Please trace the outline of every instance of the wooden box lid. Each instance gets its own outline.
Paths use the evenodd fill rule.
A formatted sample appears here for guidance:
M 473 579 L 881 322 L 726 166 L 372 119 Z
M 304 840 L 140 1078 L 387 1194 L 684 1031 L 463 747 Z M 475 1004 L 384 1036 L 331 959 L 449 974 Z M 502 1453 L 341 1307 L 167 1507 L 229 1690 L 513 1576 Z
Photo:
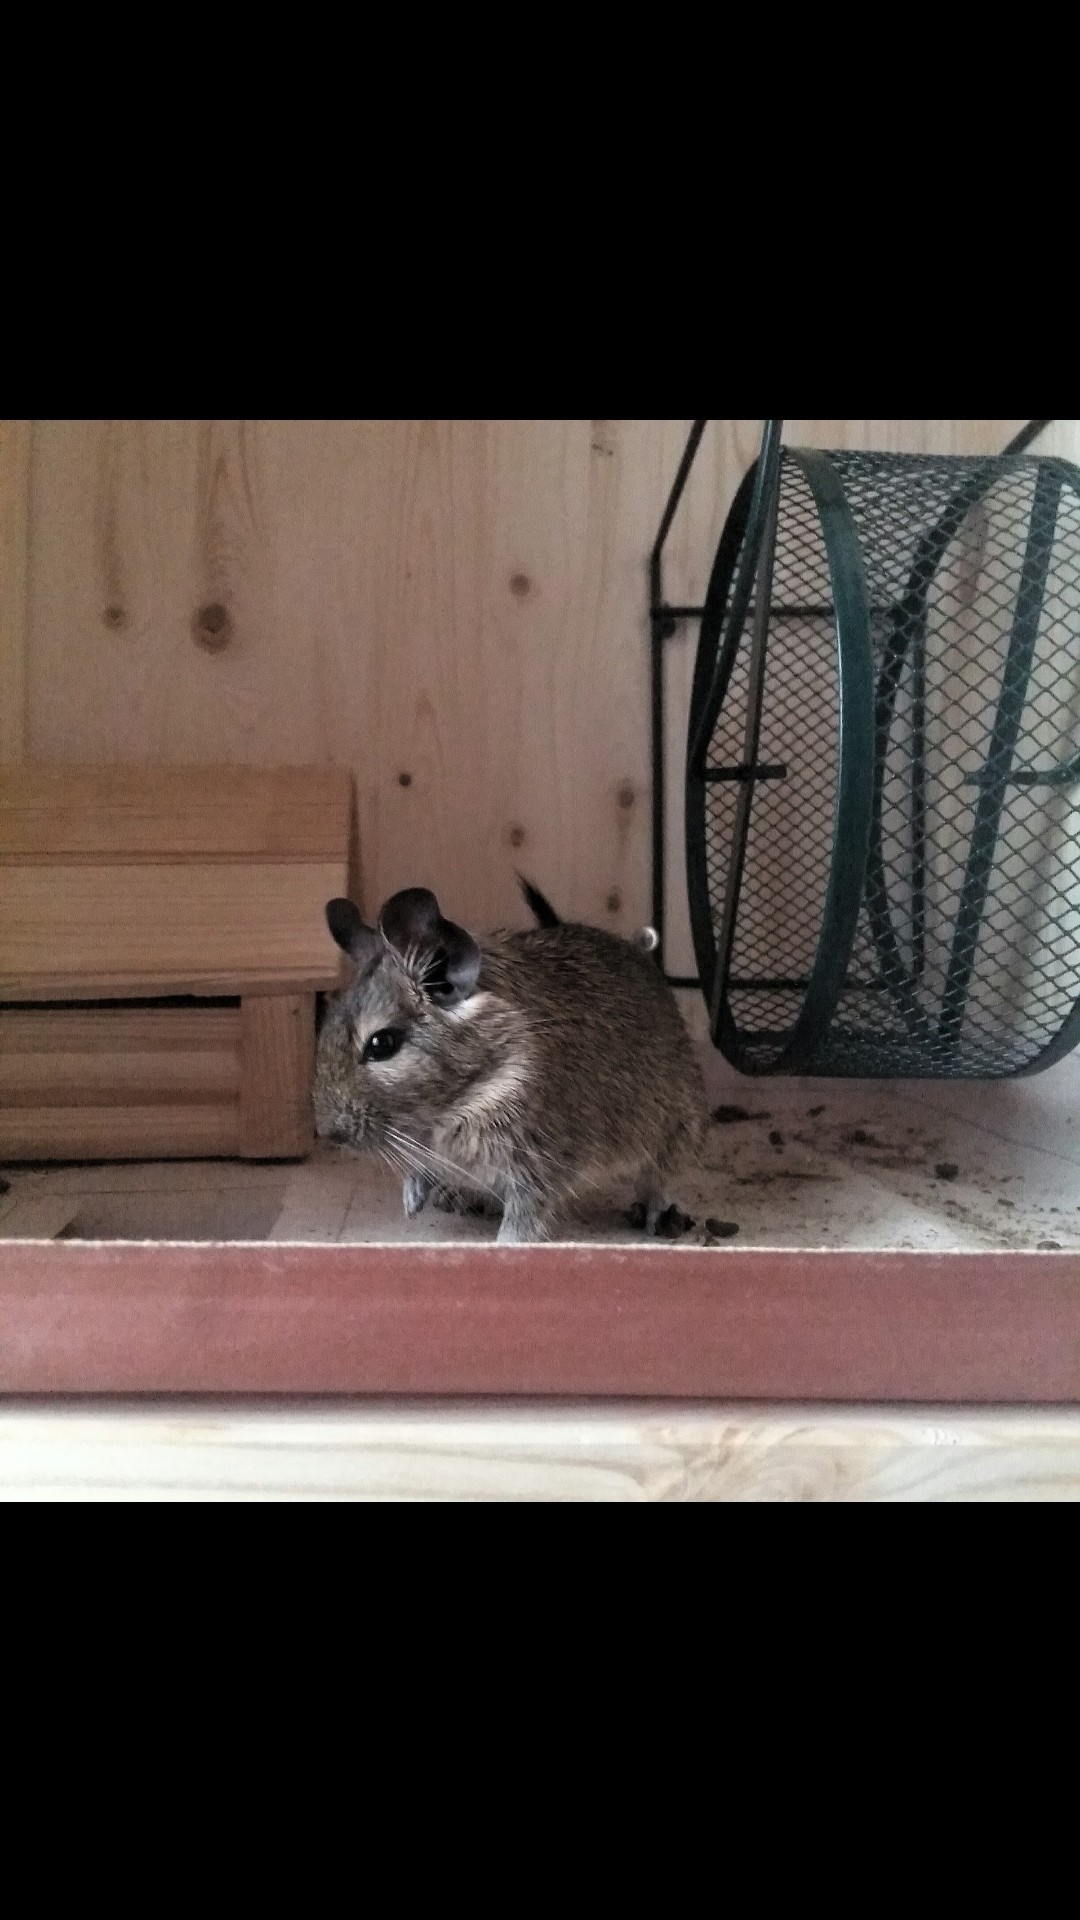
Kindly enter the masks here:
M 0 1000 L 68 999 L 197 993 L 231 994 L 329 989 L 342 982 L 341 956 L 325 927 L 324 902 L 347 891 L 352 784 L 347 770 L 332 768 L 198 768 L 47 766 L 0 768 Z

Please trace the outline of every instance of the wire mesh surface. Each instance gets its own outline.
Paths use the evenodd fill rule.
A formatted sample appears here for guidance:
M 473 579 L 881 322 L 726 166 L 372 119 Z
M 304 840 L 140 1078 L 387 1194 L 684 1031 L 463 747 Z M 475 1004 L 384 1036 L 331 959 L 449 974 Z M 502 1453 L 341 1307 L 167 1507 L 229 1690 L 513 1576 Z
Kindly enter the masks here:
M 838 999 L 803 1071 L 869 1076 L 996 1077 L 1028 1069 L 1058 1038 L 1080 1000 L 1080 502 L 1074 470 L 1052 460 L 830 454 L 850 509 L 866 575 L 873 674 L 873 811 L 861 905 Z M 790 1041 L 827 927 L 826 896 L 834 855 L 841 713 L 834 592 L 818 504 L 797 458 L 783 450 L 755 766 L 784 772 L 754 780 L 725 989 L 737 1063 L 752 1072 L 775 1071 Z M 716 774 L 744 761 L 751 686 L 752 602 L 707 753 L 704 835 L 708 911 L 719 944 L 738 820 L 739 782 Z

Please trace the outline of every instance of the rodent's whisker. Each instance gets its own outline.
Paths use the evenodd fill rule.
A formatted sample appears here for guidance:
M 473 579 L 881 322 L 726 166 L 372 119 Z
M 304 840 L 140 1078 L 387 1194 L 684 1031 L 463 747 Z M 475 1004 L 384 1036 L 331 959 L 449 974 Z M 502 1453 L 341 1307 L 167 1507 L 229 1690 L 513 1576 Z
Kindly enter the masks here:
M 415 1156 L 415 1163 L 419 1170 L 427 1167 L 444 1169 L 458 1179 L 462 1179 L 482 1187 L 491 1192 L 495 1191 L 468 1169 L 459 1166 L 439 1154 L 433 1149 L 393 1129 L 392 1136 L 399 1150 L 411 1157 Z
M 431 1156 L 421 1150 L 414 1154 L 405 1148 L 399 1148 L 413 1170 L 431 1180 L 443 1190 L 447 1190 L 447 1174 L 451 1175 L 456 1185 L 464 1184 L 478 1187 L 496 1197 L 495 1189 L 491 1188 L 469 1170 Z
M 416 1155 L 399 1146 L 392 1150 L 394 1154 L 393 1160 L 388 1162 L 396 1167 L 397 1171 L 403 1174 L 414 1172 L 427 1175 L 429 1169 Z
M 463 1181 L 476 1186 L 496 1198 L 500 1197 L 496 1189 L 470 1169 L 456 1164 L 429 1146 L 416 1140 L 397 1129 L 386 1128 L 387 1133 L 403 1151 L 411 1151 L 421 1157 L 417 1170 L 425 1171 L 424 1160 L 431 1169 L 440 1168 L 452 1175 L 455 1181 Z
M 406 1158 L 403 1152 L 380 1147 L 379 1153 L 387 1165 L 400 1176 L 419 1175 L 436 1190 L 449 1198 L 452 1190 L 435 1178 L 431 1169 L 413 1157 Z
M 390 1170 L 399 1176 L 406 1174 L 411 1170 L 406 1162 L 387 1148 L 381 1147 L 377 1148 L 378 1156 Z

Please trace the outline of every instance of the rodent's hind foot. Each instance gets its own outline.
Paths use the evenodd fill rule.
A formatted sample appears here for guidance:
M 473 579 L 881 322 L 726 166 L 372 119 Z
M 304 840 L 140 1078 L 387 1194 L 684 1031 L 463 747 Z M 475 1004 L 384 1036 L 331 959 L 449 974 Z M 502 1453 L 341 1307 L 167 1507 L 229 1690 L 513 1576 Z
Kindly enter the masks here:
M 654 1237 L 671 1240 L 677 1239 L 683 1234 L 694 1228 L 696 1224 L 694 1217 L 683 1212 L 676 1203 L 671 1203 L 656 1215 L 648 1230 Z
M 655 1236 L 660 1229 L 658 1224 L 671 1209 L 671 1203 L 664 1188 L 655 1183 L 655 1177 L 646 1175 L 637 1184 L 634 1203 L 627 1217 L 630 1225 L 634 1228 Z
M 677 1239 L 696 1224 L 692 1216 L 684 1213 L 664 1193 L 637 1198 L 626 1216 L 629 1225 L 638 1232 L 643 1230 L 653 1237 L 664 1239 Z

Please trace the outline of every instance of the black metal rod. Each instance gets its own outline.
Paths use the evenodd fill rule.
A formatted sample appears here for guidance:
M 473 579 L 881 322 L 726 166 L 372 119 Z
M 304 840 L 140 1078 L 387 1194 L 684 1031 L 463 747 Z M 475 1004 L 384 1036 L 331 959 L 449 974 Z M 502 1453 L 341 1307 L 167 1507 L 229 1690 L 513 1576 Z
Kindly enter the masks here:
M 727 983 L 729 990 L 757 992 L 782 991 L 786 992 L 805 991 L 810 983 L 810 977 L 738 977 L 730 976 Z
M 708 421 L 696 420 L 692 425 L 667 502 L 650 559 L 651 681 L 652 785 L 652 925 L 657 935 L 656 962 L 661 972 L 666 975 L 665 883 L 666 787 L 664 687 L 664 642 L 671 630 L 668 623 L 676 617 L 672 610 L 663 608 L 662 558 L 664 545 Z
M 1001 816 L 1026 700 L 1055 531 L 1062 476 L 1051 463 L 1041 463 L 1038 468 L 1023 566 L 988 756 L 979 793 L 940 1014 L 939 1037 L 954 1046 L 959 1040 L 994 858 Z
M 758 992 L 771 991 L 806 991 L 812 983 L 812 975 L 799 978 L 777 977 L 730 977 L 728 983 L 729 989 Z M 842 993 L 861 992 L 892 992 L 891 982 L 879 978 L 861 981 L 845 978 L 840 985 Z
M 1042 432 L 1053 423 L 1048 420 L 1028 421 L 1025 427 L 1003 448 L 1003 456 L 1017 455 L 1025 451 Z
M 781 450 L 782 420 L 766 421 L 760 456 L 757 462 L 747 522 L 747 531 L 732 587 L 727 617 L 720 634 L 710 684 L 702 700 L 698 725 L 688 750 L 688 765 L 695 774 L 702 770 L 720 702 L 720 693 L 725 663 L 724 639 L 727 634 L 740 635 L 748 615 L 756 574 L 763 529 L 775 506 L 774 493 L 777 489 Z
M 770 620 L 811 618 L 833 622 L 835 618 L 835 607 L 829 604 L 793 605 L 774 602 L 770 608 Z M 881 620 L 889 617 L 892 611 L 891 607 L 870 606 L 871 619 Z
M 693 673 L 684 762 L 684 788 L 688 906 L 695 957 L 704 996 L 709 1002 L 716 965 L 716 935 L 709 881 L 708 787 L 701 778 L 705 760 L 695 766 L 690 757 L 690 744 L 697 738 L 705 697 L 715 695 L 714 721 L 726 696 L 741 636 L 732 630 L 728 617 L 731 591 L 748 527 L 751 505 L 756 493 L 759 461 L 754 462 L 742 478 L 729 509 L 709 575 Z M 726 1048 L 730 1018 L 725 1014 L 722 1047 Z
M 708 420 L 694 420 L 662 518 L 650 560 L 651 610 L 655 613 L 659 608 L 662 600 L 661 567 L 663 548 Z
M 705 769 L 701 777 L 706 783 L 725 782 L 747 782 L 761 780 L 785 780 L 789 771 L 785 763 L 765 763 L 753 765 L 740 765 L 732 767 Z
M 666 812 L 664 736 L 664 640 L 655 615 L 651 625 L 651 739 L 652 761 L 652 892 L 651 923 L 657 935 L 656 961 L 662 974 L 665 970 L 665 846 Z
M 784 618 L 790 619 L 815 618 L 831 621 L 835 618 L 835 608 L 830 605 L 786 605 L 774 603 L 770 609 L 771 619 Z M 664 603 L 655 610 L 665 620 L 699 619 L 704 615 L 705 607 L 672 605 Z M 877 613 L 885 610 L 874 608 L 872 612 Z
M 1026 768 L 1015 769 L 1010 774 L 1008 784 L 1021 787 L 1048 786 L 1054 788 L 1061 788 L 1080 783 L 1080 750 L 1056 767 L 1046 769 Z M 977 774 L 966 776 L 963 785 L 984 785 L 988 779 L 997 778 L 984 768 Z

